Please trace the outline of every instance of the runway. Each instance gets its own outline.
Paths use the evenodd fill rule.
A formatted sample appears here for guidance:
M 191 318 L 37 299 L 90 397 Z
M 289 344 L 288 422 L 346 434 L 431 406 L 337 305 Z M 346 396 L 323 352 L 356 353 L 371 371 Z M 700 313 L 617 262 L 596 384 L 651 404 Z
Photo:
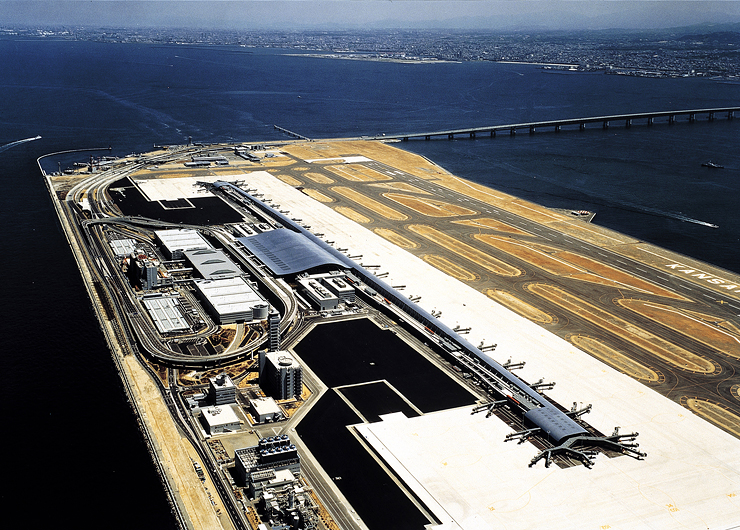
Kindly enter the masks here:
M 325 142 L 287 146 L 283 150 L 295 161 L 270 172 L 280 179 L 459 280 L 678 403 L 735 436 L 740 436 L 740 399 L 733 379 L 740 366 L 740 277 L 703 263 L 699 264 L 581 220 L 454 177 L 428 161 L 386 145 L 367 142 Z M 367 161 L 341 163 L 349 157 L 365 157 Z

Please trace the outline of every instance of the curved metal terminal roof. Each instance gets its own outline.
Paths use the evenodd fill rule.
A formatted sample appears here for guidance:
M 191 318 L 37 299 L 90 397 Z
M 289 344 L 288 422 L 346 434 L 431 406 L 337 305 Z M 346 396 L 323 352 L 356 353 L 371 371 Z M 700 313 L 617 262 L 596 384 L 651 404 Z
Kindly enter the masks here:
M 530 410 L 524 414 L 525 420 L 542 429 L 544 435 L 558 442 L 568 437 L 576 435 L 587 434 L 586 430 L 569 417 L 551 405 L 535 409 Z
M 333 265 L 346 268 L 346 264 L 339 260 L 334 256 L 300 233 L 287 229 L 276 229 L 256 235 L 238 239 L 244 246 L 269 268 L 273 275 L 280 276 L 295 274 L 322 266 Z

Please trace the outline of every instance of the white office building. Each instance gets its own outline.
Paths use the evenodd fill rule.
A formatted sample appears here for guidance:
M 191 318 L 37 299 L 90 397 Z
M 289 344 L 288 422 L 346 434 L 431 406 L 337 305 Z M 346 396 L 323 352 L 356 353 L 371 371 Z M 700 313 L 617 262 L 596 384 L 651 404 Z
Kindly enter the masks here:
M 240 420 L 230 405 L 222 405 L 220 406 L 213 406 L 201 409 L 201 414 L 202 422 L 207 431 L 211 435 L 238 431 L 242 425 Z

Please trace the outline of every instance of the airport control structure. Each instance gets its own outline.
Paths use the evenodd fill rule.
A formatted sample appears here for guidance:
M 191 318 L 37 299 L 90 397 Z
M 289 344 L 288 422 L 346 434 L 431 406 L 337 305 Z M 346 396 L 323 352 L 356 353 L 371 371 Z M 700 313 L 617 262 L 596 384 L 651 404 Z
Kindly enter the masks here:
M 393 147 L 365 140 L 322 145 L 300 140 L 284 145 L 173 146 L 70 175 L 46 175 L 58 213 L 135 409 L 142 417 L 155 417 L 136 396 L 144 384 L 133 380 L 138 370 L 155 383 L 169 417 L 193 449 L 184 467 L 196 471 L 204 487 L 218 496 L 216 515 L 238 529 L 370 530 L 343 492 L 343 476 L 325 470 L 300 429 L 326 395 L 352 405 L 376 384 L 403 410 L 367 420 L 344 426 L 427 520 L 429 529 L 473 530 L 518 522 L 533 530 L 547 518 L 543 506 L 558 506 L 553 528 L 563 529 L 573 521 L 611 528 L 632 520 L 646 529 L 675 516 L 677 503 L 658 492 L 667 482 L 648 486 L 627 480 L 621 487 L 629 501 L 642 503 L 634 515 L 625 512 L 619 492 L 610 494 L 609 520 L 602 520 L 595 495 L 616 477 L 654 476 L 654 454 L 704 454 L 700 469 L 712 469 L 718 458 L 696 445 L 684 450 L 681 428 L 670 427 L 665 449 L 654 445 L 661 428 L 648 428 L 649 448 L 638 445 L 637 416 L 650 413 L 631 403 L 622 426 L 612 424 L 620 410 L 619 395 L 663 405 L 668 400 L 641 385 L 665 382 L 665 372 L 621 357 L 590 330 L 566 336 L 591 354 L 584 354 L 518 314 L 550 326 L 552 313 L 517 301 L 501 288 L 476 291 L 463 284 L 467 270 L 459 265 L 466 259 L 531 295 L 558 301 L 575 316 L 612 333 L 636 328 L 603 306 L 661 316 L 722 339 L 737 329 L 728 324 L 714 330 L 696 310 L 684 319 L 646 296 L 688 307 L 688 298 L 583 255 L 540 241 L 525 249 L 521 242 L 540 233 L 487 204 L 494 192 L 452 177 L 424 160 L 387 165 L 395 154 Z M 390 333 L 469 394 L 472 405 L 425 414 L 385 375 L 334 385 L 325 382 L 310 360 L 322 350 L 304 355 L 301 348 L 318 328 L 329 336 L 341 324 L 365 320 Z M 691 374 L 718 374 L 724 365 L 644 332 L 632 341 L 670 363 L 686 350 L 685 370 Z M 732 436 L 696 418 L 685 419 L 680 405 L 670 402 L 657 417 L 671 424 L 686 421 L 702 440 L 713 438 L 723 448 L 732 447 Z M 160 471 L 183 527 L 194 527 L 185 489 L 166 471 Z M 598 306 L 565 282 L 578 282 L 637 294 Z M 567 392 L 553 390 L 550 375 L 523 370 L 530 347 L 535 364 L 568 376 Z M 551 237 L 559 229 L 585 234 L 579 209 L 570 220 L 567 214 L 552 214 Z M 564 281 L 553 285 L 500 258 L 507 252 Z M 409 283 L 416 280 L 436 302 L 424 303 L 379 269 L 386 266 Z M 512 210 L 549 228 L 550 214 L 513 201 Z M 486 339 L 471 341 L 469 323 L 440 317 L 456 311 L 486 330 Z M 471 235 L 453 237 L 443 232 L 436 220 L 450 216 Z M 590 504 L 588 509 L 562 500 L 569 485 Z M 146 425 L 152 448 L 168 444 L 156 425 Z M 735 492 L 713 492 L 712 514 Z M 486 500 L 492 482 L 511 485 L 512 497 L 496 485 L 496 500 Z M 734 479 L 715 465 L 723 479 L 714 480 L 715 487 L 727 489 Z M 575 383 L 579 378 L 595 381 L 581 398 Z M 371 216 L 397 222 L 370 230 Z M 350 359 L 354 348 L 353 338 L 337 346 Z M 498 254 L 483 252 L 471 242 L 494 246 Z M 335 361 L 337 373 L 345 369 L 342 355 Z M 413 378 L 399 366 L 393 376 Z M 368 360 L 362 369 L 371 373 L 376 363 Z M 362 196 L 351 183 L 373 191 Z M 446 189 L 433 180 L 444 173 Z M 148 213 L 129 212 L 132 203 Z M 417 250 L 418 259 L 398 248 Z M 681 461 L 683 476 L 692 464 Z M 369 258 L 360 255 L 367 240 Z M 699 515 L 684 524 L 692 529 Z M 507 362 L 494 359 L 503 350 Z

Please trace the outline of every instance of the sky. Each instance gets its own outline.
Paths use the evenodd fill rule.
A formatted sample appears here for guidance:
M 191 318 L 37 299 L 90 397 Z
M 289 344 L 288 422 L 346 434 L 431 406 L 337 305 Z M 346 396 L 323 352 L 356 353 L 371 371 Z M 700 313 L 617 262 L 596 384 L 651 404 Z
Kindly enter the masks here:
M 611 28 L 646 29 L 685 26 L 700 23 L 740 23 L 740 0 L 701 1 L 683 0 L 443 0 L 171 0 L 0 0 L 0 27 L 11 25 L 70 25 L 92 27 L 176 27 L 255 30 L 264 29 L 448 28 L 459 29 L 607 29 Z

